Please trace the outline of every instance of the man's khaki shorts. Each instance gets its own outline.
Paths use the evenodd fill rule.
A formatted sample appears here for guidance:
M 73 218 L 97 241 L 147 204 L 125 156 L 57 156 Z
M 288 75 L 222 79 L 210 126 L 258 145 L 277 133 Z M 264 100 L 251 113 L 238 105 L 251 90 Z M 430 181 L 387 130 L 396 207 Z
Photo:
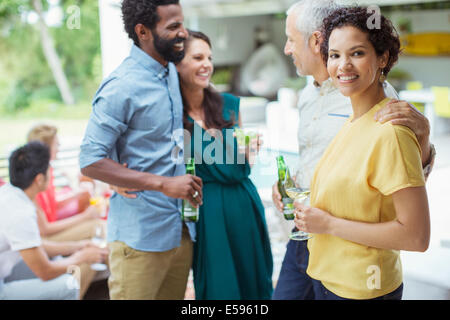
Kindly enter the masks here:
M 181 243 L 180 247 L 163 252 L 148 252 L 136 250 L 119 241 L 116 241 L 109 244 L 110 256 L 109 254 L 110 271 L 111 273 L 108 282 L 110 293 L 110 299 L 115 300 L 162 300 L 183 299 L 185 294 L 187 282 L 193 258 L 193 245 L 187 228 L 184 224 Z

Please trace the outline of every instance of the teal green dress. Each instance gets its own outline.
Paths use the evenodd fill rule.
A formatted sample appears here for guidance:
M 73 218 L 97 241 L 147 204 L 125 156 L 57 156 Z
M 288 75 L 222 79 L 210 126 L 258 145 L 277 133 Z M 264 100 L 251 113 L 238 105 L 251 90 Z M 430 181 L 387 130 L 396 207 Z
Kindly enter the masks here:
M 197 237 L 194 247 L 194 257 L 193 268 L 196 299 L 202 300 L 243 299 L 270 299 L 272 294 L 272 279 L 273 261 L 263 205 L 256 188 L 249 178 L 250 166 L 246 161 L 242 164 L 236 163 L 237 143 L 235 138 L 226 133 L 226 129 L 222 130 L 223 141 L 218 144 L 212 136 L 194 122 L 194 127 L 189 148 L 196 161 L 196 174 L 203 179 L 203 204 L 200 208 L 200 216 L 197 225 Z M 238 119 L 239 109 L 239 98 L 229 94 L 223 94 L 223 115 L 225 119 Z M 218 146 L 222 149 L 223 162 L 208 164 L 216 154 L 220 154 Z M 232 164 L 226 164 L 226 145 L 230 154 L 235 156 Z M 194 141 L 200 132 L 203 136 L 202 142 L 196 146 Z

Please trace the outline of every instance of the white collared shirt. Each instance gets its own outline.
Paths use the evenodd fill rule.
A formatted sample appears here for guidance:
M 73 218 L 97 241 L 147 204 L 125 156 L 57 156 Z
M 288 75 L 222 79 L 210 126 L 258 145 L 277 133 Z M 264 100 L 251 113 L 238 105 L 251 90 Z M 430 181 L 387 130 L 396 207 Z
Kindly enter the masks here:
M 9 184 L 0 187 L 0 281 L 9 276 L 15 265 L 21 261 L 20 251 L 26 249 L 37 247 L 41 245 L 41 238 L 37 222 L 36 209 L 34 204 L 22 190 Z
M 298 105 L 299 113 L 299 123 L 298 132 L 299 160 L 296 175 L 296 182 L 303 188 L 309 188 L 311 180 L 313 176 L 315 168 L 322 155 L 329 144 L 341 128 L 344 123 L 353 112 L 351 104 L 350 98 L 344 96 L 340 93 L 339 89 L 334 86 L 331 77 L 319 86 L 314 83 L 309 83 L 302 91 L 299 97 Z M 387 97 L 398 99 L 398 95 L 394 88 L 386 81 L 385 92 Z

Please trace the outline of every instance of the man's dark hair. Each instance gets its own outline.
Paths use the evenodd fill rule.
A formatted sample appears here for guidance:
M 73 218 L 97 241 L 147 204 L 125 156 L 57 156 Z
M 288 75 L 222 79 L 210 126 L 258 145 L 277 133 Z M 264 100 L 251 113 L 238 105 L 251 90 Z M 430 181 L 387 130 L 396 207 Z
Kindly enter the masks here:
M 10 182 L 12 185 L 24 190 L 31 186 L 36 176 L 41 173 L 46 175 L 49 166 L 50 158 L 50 152 L 48 146 L 38 141 L 33 141 L 15 150 L 11 155 L 9 159 L 9 170 Z
M 157 13 L 157 7 L 166 5 L 175 4 L 179 4 L 179 0 L 123 0 L 121 9 L 125 30 L 130 38 L 133 40 L 135 45 L 139 47 L 139 40 L 136 34 L 135 29 L 136 24 L 142 24 L 151 30 L 154 29 L 160 18 Z

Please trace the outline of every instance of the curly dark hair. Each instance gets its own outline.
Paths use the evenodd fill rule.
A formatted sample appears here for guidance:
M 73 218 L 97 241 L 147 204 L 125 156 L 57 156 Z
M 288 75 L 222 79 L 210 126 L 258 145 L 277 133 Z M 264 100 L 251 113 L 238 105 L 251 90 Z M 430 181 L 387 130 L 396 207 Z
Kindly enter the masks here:
M 334 29 L 348 26 L 352 26 L 357 28 L 363 32 L 368 34 L 368 39 L 374 47 L 377 56 L 382 56 L 387 50 L 389 53 L 389 57 L 386 66 L 383 70 L 386 76 L 397 61 L 400 53 L 400 42 L 398 34 L 391 21 L 382 15 L 380 15 L 380 28 L 369 28 L 368 23 L 373 17 L 373 13 L 365 7 L 345 7 L 336 10 L 325 19 L 322 28 L 322 32 L 323 40 L 321 44 L 321 54 L 325 63 L 327 65 L 329 45 L 329 39 L 331 34 Z
M 179 4 L 179 0 L 123 0 L 121 8 L 122 13 L 122 17 L 124 24 L 125 30 L 130 38 L 132 39 L 135 45 L 139 46 L 139 40 L 136 34 L 134 29 L 137 24 L 142 24 L 148 28 L 152 30 L 156 25 L 160 19 L 159 15 L 157 13 L 157 7 L 166 5 L 175 4 Z
M 211 86 L 204 89 L 204 96 L 202 104 L 204 109 L 205 121 L 206 128 L 212 128 L 221 130 L 225 128 L 232 128 L 237 118 L 237 115 L 232 115 L 229 121 L 223 118 L 223 100 L 221 95 Z M 212 48 L 210 40 L 208 36 L 201 32 L 188 29 L 189 35 L 185 43 L 185 48 L 186 52 L 193 40 L 198 39 L 205 41 L 211 49 Z M 183 95 L 182 90 L 183 110 L 183 127 L 192 133 L 193 125 L 188 119 L 188 112 L 190 107 L 188 102 Z

